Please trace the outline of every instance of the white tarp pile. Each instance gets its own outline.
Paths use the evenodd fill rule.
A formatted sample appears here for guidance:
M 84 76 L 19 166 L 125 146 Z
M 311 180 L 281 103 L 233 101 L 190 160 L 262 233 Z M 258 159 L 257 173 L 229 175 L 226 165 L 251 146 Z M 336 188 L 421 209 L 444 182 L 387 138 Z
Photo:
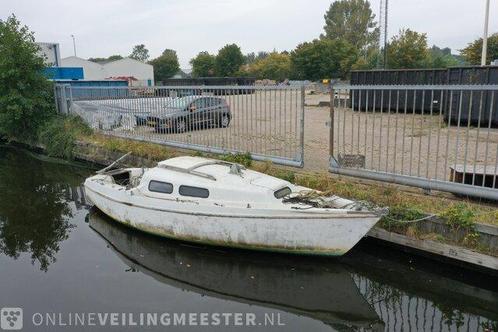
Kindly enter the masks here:
M 164 106 L 171 98 L 130 98 L 128 99 L 110 99 L 104 100 L 74 101 L 71 105 L 70 112 L 78 115 L 88 123 L 91 128 L 103 130 L 133 130 L 137 125 L 137 117 L 145 118 L 152 112 L 159 112 L 164 111 Z
M 93 129 L 111 130 L 121 126 L 122 115 L 118 113 L 113 110 L 108 108 L 101 105 L 97 105 L 93 102 L 85 101 L 77 101 L 72 103 L 70 108 L 70 112 L 79 116 Z

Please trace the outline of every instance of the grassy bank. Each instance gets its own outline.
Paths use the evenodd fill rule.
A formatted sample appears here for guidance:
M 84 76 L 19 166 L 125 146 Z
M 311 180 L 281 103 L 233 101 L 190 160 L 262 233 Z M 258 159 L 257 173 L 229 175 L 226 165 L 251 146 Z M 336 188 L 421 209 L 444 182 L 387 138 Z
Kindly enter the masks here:
M 365 182 L 324 172 L 306 172 L 272 164 L 273 163 L 252 161 L 249 154 L 228 155 L 224 156 L 175 149 L 156 144 L 114 137 L 95 133 L 78 118 L 72 117 L 54 118 L 45 126 L 40 135 L 40 141 L 46 148 L 47 153 L 52 156 L 70 159 L 78 155 L 78 147 L 85 146 L 91 151 L 84 154 L 83 159 L 96 161 L 102 159 L 102 154 L 112 158 L 118 155 L 130 152 L 136 159 L 131 162 L 135 164 L 152 165 L 158 161 L 181 155 L 195 155 L 221 159 L 243 164 L 247 167 L 309 188 L 355 200 L 363 201 L 370 205 L 389 208 L 389 215 L 381 220 L 380 226 L 391 231 L 414 237 L 435 239 L 442 242 L 449 241 L 437 234 L 424 234 L 419 231 L 416 224 L 406 223 L 408 221 L 421 218 L 428 215 L 434 215 L 444 220 L 447 225 L 455 229 L 464 230 L 468 233 L 466 239 L 458 244 L 483 252 L 488 252 L 487 248 L 481 248 L 474 227 L 475 223 L 480 223 L 498 226 L 498 211 L 494 205 L 449 195 L 426 195 L 417 190 L 411 190 L 395 185 L 369 181 Z
M 433 214 L 441 216 L 447 216 L 449 211 L 453 211 L 453 222 L 458 224 L 460 219 L 465 220 L 470 219 L 475 222 L 498 225 L 498 210 L 491 205 L 461 198 L 456 198 L 423 195 L 418 193 L 401 190 L 395 185 L 375 183 L 362 183 L 328 173 L 314 173 L 291 170 L 284 167 L 277 166 L 269 162 L 253 162 L 247 154 L 226 156 L 212 155 L 189 151 L 179 151 L 161 145 L 106 136 L 99 134 L 78 136 L 80 140 L 110 151 L 126 153 L 131 151 L 133 155 L 155 161 L 167 159 L 175 156 L 188 154 L 193 155 L 198 155 L 227 160 L 240 163 L 250 168 L 300 185 L 352 199 L 365 201 L 380 206 L 390 207 L 392 215 L 397 219 L 414 219 L 425 214 Z M 455 215 L 459 213 L 461 217 Z

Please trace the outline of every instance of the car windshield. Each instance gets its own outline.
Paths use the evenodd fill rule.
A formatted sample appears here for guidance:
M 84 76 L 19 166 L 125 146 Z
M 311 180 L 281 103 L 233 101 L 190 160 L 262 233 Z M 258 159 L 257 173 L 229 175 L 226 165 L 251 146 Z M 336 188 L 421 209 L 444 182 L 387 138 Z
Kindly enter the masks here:
M 183 109 L 184 109 L 195 99 L 191 97 L 181 97 L 179 98 L 174 98 L 168 101 L 165 105 L 166 108 Z

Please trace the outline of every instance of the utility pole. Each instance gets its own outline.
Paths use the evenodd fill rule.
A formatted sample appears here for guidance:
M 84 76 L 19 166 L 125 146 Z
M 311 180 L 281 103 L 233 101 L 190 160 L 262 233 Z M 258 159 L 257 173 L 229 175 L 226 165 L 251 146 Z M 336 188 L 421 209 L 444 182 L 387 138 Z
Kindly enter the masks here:
M 383 51 L 382 47 L 383 43 L 383 35 L 384 31 L 383 29 L 384 5 L 383 0 L 380 0 L 379 11 L 379 32 L 378 49 L 378 53 L 379 55 L 377 59 L 377 69 L 381 69 L 382 66 L 381 55 Z
M 387 34 L 388 28 L 388 4 L 389 0 L 385 0 L 385 4 L 384 19 L 385 20 L 384 25 L 384 67 L 382 68 L 386 69 L 387 67 L 387 44 L 388 32 Z
M 483 42 L 482 49 L 481 66 L 485 66 L 487 63 L 487 50 L 488 32 L 489 14 L 490 0 L 486 0 L 485 13 L 484 27 Z
M 76 49 L 75 36 L 73 34 L 71 35 L 73 42 L 74 57 L 75 55 L 76 57 Z
M 377 61 L 377 66 L 380 70 L 380 68 L 386 69 L 387 65 L 387 44 L 388 36 L 387 32 L 388 24 L 388 0 L 380 0 L 379 17 L 379 57 Z

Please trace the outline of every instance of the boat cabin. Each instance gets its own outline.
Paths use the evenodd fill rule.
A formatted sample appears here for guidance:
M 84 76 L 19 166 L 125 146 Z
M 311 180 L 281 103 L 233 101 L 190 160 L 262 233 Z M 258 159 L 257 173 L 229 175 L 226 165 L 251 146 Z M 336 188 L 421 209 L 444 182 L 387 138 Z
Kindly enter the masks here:
M 128 190 L 139 191 L 142 195 L 154 198 L 171 199 L 201 199 L 230 202 L 276 203 L 291 193 L 304 189 L 288 182 L 274 177 L 247 169 L 241 165 L 224 161 L 195 157 L 178 157 L 159 162 L 156 167 L 149 169 L 132 168 L 109 171 L 105 174 L 117 186 L 124 187 Z
M 143 176 L 137 188 L 146 196 L 157 198 L 194 198 L 221 201 L 232 201 L 237 202 L 244 201 L 268 203 L 282 199 L 293 191 L 294 185 L 286 181 L 247 169 L 241 165 L 227 162 L 196 157 L 179 157 L 166 160 L 158 163 L 157 167 L 148 170 Z

